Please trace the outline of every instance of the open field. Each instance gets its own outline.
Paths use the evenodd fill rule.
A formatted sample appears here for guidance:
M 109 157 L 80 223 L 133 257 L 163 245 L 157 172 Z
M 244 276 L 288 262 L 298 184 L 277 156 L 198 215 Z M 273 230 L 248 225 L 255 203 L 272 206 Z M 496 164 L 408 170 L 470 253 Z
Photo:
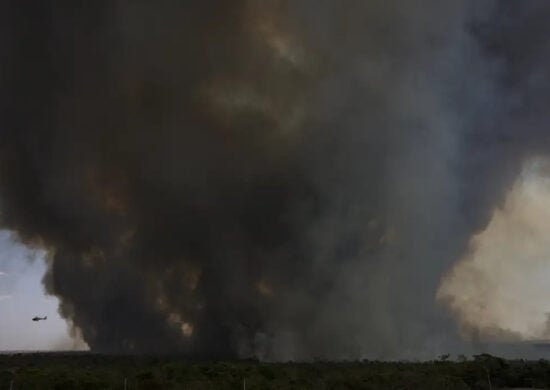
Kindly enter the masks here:
M 331 363 L 327 362 L 301 363 L 262 363 L 254 361 L 237 361 L 219 362 L 193 361 L 175 357 L 158 357 L 114 356 L 83 353 L 0 354 L 0 390 L 7 389 L 12 385 L 13 389 L 38 390 L 57 389 L 62 390 L 79 389 L 83 390 L 102 389 L 140 389 L 144 390 L 165 389 L 380 389 L 453 389 L 550 388 L 550 361 L 505 360 L 485 355 L 479 355 L 471 359 L 455 362 L 447 361 L 419 362 L 378 362 L 374 361 Z

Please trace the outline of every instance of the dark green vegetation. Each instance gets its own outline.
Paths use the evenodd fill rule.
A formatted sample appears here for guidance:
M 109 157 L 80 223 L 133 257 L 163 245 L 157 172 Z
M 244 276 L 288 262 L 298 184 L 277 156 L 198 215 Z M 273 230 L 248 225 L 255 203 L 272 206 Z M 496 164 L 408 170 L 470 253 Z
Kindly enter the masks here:
M 128 389 L 243 389 L 243 381 L 246 380 L 246 389 L 467 389 L 490 389 L 489 380 L 493 389 L 504 387 L 527 387 L 550 388 L 550 361 L 505 360 L 487 355 L 478 355 L 472 359 L 453 362 L 444 357 L 439 361 L 418 363 L 410 362 L 378 362 L 374 361 L 335 363 L 320 362 L 310 363 L 260 363 L 253 361 L 227 362 L 199 362 L 169 357 L 156 358 L 150 357 L 131 357 L 84 354 L 28 354 L 0 355 L 0 390 L 8 389 L 13 380 L 13 390 L 82 389 L 124 389 L 124 380 Z

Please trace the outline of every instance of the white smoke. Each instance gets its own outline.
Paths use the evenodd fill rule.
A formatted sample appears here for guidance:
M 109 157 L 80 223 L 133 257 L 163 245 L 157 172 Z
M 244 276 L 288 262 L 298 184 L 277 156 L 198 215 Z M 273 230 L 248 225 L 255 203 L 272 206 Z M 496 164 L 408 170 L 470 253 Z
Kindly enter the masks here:
M 470 250 L 443 280 L 438 293 L 438 299 L 448 304 L 457 317 L 464 335 L 468 337 L 473 334 L 482 338 L 500 341 L 504 339 L 539 340 L 548 337 L 548 316 L 550 312 L 550 285 L 548 281 L 550 277 L 550 189 L 549 162 L 541 159 L 536 159 L 528 162 L 519 178 L 510 192 L 503 207 L 496 210 L 486 229 L 473 237 L 470 246 Z

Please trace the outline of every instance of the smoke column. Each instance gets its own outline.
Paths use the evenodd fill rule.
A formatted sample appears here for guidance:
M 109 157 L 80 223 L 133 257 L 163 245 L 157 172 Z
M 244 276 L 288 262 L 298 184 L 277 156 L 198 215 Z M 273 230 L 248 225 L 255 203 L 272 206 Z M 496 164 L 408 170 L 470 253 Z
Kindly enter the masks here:
M 550 217 L 550 181 L 548 160 L 534 159 L 527 163 L 502 206 L 495 210 L 487 228 L 472 238 L 468 250 L 445 277 L 438 292 L 437 298 L 448 304 L 458 316 L 462 336 L 473 341 L 516 342 L 521 341 L 540 342 L 547 339 L 549 334 L 549 319 L 550 307 L 547 299 L 549 292 L 548 284 L 550 249 L 547 241 Z
M 257 356 L 266 359 L 330 359 L 430 357 L 443 352 L 466 350 L 453 319 L 461 314 L 435 302 L 440 280 L 466 251 L 471 237 L 486 227 L 495 208 L 500 207 L 527 159 L 550 152 L 548 125 L 550 6 L 547 1 L 435 1 L 191 0 L 187 1 L 71 0 L 27 2 L 8 0 L 1 5 L 0 116 L 0 221 L 3 228 L 13 231 L 22 243 L 47 250 L 49 268 L 44 280 L 46 290 L 61 300 L 60 312 L 95 352 L 153 353 L 170 352 L 216 358 Z

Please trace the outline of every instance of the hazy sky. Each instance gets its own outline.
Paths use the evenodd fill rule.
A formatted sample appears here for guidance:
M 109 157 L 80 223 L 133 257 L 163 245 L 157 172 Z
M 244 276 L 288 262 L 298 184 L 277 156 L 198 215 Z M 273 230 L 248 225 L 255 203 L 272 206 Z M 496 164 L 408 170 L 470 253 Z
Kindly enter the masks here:
M 14 242 L 7 231 L 0 231 L 0 350 L 27 350 L 60 349 L 72 348 L 72 341 L 68 335 L 66 323 L 57 312 L 58 302 L 56 298 L 45 295 L 41 280 L 45 271 L 43 253 L 32 251 Z M 47 321 L 34 322 L 30 320 L 36 315 L 47 316 Z

